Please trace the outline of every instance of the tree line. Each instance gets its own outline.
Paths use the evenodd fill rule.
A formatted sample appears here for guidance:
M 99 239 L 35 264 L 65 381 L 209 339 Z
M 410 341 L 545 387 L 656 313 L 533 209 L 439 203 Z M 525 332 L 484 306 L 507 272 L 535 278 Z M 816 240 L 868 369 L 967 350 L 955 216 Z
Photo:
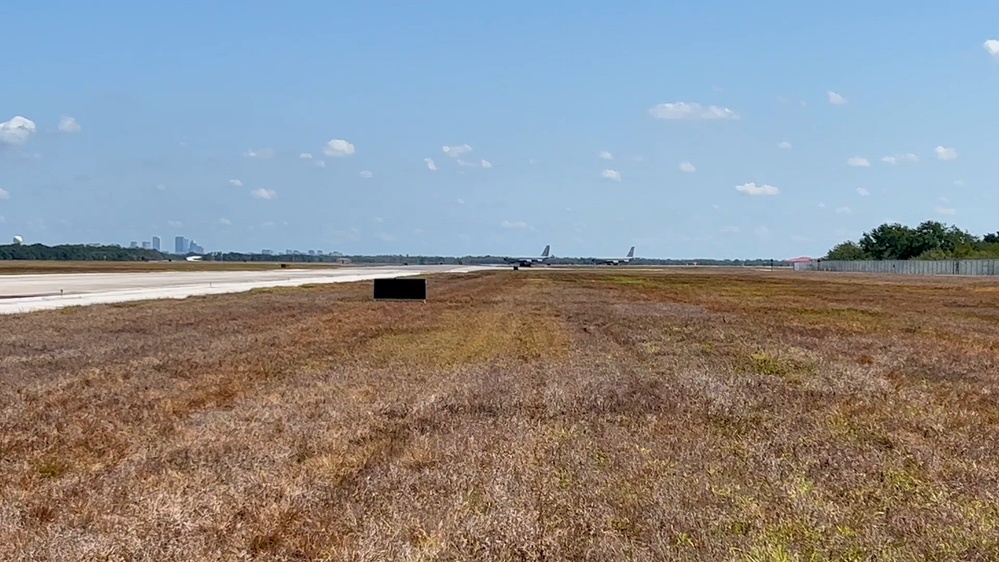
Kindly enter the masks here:
M 158 251 L 149 249 L 127 248 L 115 245 L 63 245 L 49 246 L 37 243 L 28 245 L 17 244 L 5 245 L 0 245 L 0 260 L 36 260 L 59 261 L 158 261 L 168 259 L 166 255 Z
M 897 223 L 885 223 L 865 233 L 856 241 L 845 241 L 833 247 L 823 259 L 830 260 L 910 260 L 914 259 L 927 260 L 950 259 L 999 259 L 999 232 L 978 236 L 954 226 L 936 221 L 926 221 L 913 228 Z

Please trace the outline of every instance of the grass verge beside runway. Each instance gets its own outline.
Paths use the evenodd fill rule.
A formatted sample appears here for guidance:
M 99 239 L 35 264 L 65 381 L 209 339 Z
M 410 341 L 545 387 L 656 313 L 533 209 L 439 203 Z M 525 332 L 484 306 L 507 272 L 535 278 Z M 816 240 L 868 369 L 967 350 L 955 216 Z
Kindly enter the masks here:
M 429 303 L 371 302 L 369 283 L 324 286 L 39 312 L 0 320 L 0 560 L 90 560 L 118 556 L 162 560 L 470 560 L 611 559 L 754 560 L 979 560 L 999 558 L 999 405 L 999 284 L 981 279 L 908 279 L 776 273 L 640 272 L 503 271 L 433 277 Z

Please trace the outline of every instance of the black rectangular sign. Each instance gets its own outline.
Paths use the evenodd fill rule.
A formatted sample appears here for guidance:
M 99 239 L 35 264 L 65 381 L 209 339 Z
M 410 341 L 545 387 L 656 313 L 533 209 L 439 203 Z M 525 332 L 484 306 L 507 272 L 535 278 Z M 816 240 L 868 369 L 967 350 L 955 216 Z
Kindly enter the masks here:
M 378 300 L 387 299 L 410 300 L 426 300 L 427 296 L 427 286 L 426 279 L 402 278 L 374 279 L 374 299 Z

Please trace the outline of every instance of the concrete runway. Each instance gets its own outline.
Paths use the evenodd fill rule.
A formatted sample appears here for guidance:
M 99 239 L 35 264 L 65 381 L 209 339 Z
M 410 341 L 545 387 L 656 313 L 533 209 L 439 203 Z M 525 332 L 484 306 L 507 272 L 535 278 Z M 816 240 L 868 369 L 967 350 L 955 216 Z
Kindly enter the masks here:
M 226 271 L 105 273 L 0 275 L 0 314 L 11 314 L 75 306 L 168 298 L 181 299 L 190 296 L 248 291 L 257 288 L 360 281 L 374 279 L 440 273 L 465 273 L 492 268 L 482 267 L 428 265 L 424 266 L 360 267 L 342 267 L 334 269 L 289 269 L 258 271 Z

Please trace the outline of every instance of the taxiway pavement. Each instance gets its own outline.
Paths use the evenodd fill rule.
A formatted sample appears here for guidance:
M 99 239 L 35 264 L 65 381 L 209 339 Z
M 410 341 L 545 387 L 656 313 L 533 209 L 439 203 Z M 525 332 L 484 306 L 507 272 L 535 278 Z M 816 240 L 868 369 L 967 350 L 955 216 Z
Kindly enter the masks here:
M 0 314 L 11 314 L 76 306 L 169 298 L 180 299 L 190 296 L 240 292 L 267 287 L 282 287 L 357 281 L 439 273 L 467 273 L 492 268 L 471 266 L 428 265 L 424 266 L 358 267 L 342 267 L 327 269 L 285 269 L 258 271 L 137 272 L 105 273 L 0 275 Z

